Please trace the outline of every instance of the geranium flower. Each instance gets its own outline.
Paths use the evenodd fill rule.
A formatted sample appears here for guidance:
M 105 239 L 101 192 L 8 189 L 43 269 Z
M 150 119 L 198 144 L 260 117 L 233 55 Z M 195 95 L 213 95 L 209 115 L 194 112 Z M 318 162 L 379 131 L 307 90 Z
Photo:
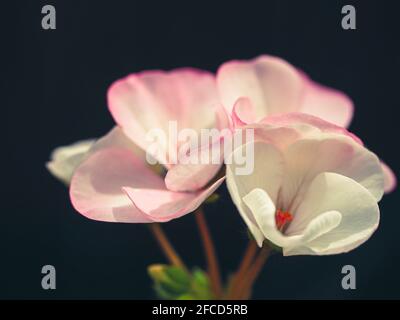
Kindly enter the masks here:
M 217 83 L 223 105 L 245 123 L 252 123 L 257 122 L 270 115 L 294 112 L 298 112 L 310 114 L 340 126 L 348 127 L 353 115 L 353 103 L 344 93 L 321 85 L 314 82 L 306 75 L 281 58 L 266 55 L 262 55 L 252 60 L 235 60 L 224 63 L 217 72 Z M 239 98 L 247 98 L 251 102 L 245 110 L 233 108 Z
M 228 189 L 235 204 L 260 247 L 265 239 L 282 248 L 285 256 L 303 254 L 322 255 L 346 252 L 355 248 L 367 240 L 379 225 L 379 208 L 377 203 L 383 195 L 384 179 L 379 159 L 362 145 L 359 139 L 344 129 L 314 117 L 302 114 L 289 114 L 281 116 L 271 116 L 261 124 L 255 125 L 254 160 L 255 166 L 253 175 L 243 176 L 235 175 L 235 164 L 227 165 L 226 176 Z M 240 146 L 233 152 L 241 152 L 244 146 Z
M 236 127 L 261 121 L 268 116 L 293 112 L 299 112 L 312 115 L 342 127 L 347 128 L 350 124 L 354 111 L 353 103 L 349 97 L 340 91 L 323 86 L 313 81 L 303 72 L 299 70 L 281 58 L 266 55 L 262 55 L 252 60 L 237 60 L 224 63 L 219 69 L 217 73 L 218 90 L 223 104 L 231 115 Z M 386 164 L 382 163 L 385 179 L 385 192 L 390 192 L 395 189 L 397 182 L 394 173 Z
M 163 175 L 149 165 L 145 155 L 150 143 L 146 136 L 151 129 L 161 129 L 167 134 L 170 121 L 176 121 L 178 129 L 189 128 L 197 131 L 203 128 L 223 127 L 226 120 L 223 113 L 219 112 L 219 103 L 214 76 L 210 73 L 192 69 L 179 69 L 171 72 L 151 71 L 131 75 L 114 83 L 110 88 L 108 94 L 108 103 L 110 111 L 118 126 L 94 145 L 86 159 L 76 170 L 71 182 L 70 193 L 72 203 L 76 210 L 91 219 L 115 222 L 165 222 L 193 211 L 223 182 L 224 178 L 211 181 L 221 165 L 208 166 L 202 169 L 203 177 L 198 183 L 182 187 L 187 179 L 179 180 L 179 174 L 169 176 L 169 183 L 178 187 L 185 188 L 185 191 L 174 191 L 167 189 Z M 159 160 L 166 165 L 163 170 L 173 170 L 174 164 L 168 163 L 172 150 L 160 142 L 159 149 L 165 149 L 165 158 Z M 185 177 L 190 179 L 190 173 Z
M 89 139 L 85 140 L 79 141 L 70 145 L 64 146 L 59 147 L 53 150 L 51 154 L 50 159 L 46 164 L 47 169 L 57 178 L 63 182 L 64 184 L 69 185 L 73 174 L 78 165 L 80 164 L 89 150 L 93 145 L 96 139 Z

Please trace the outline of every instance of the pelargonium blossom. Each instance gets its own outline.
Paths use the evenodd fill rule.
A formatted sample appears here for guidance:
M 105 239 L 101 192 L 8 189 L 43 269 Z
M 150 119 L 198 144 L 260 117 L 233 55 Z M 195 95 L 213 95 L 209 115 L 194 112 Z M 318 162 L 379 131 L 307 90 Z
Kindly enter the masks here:
M 288 114 L 269 118 L 255 126 L 254 156 L 255 163 L 254 174 L 247 176 L 234 175 L 235 164 L 227 165 L 227 185 L 233 200 L 249 229 L 260 247 L 267 240 L 282 248 L 285 256 L 303 254 L 322 255 L 346 252 L 355 248 L 367 240 L 379 225 L 379 208 L 377 204 L 384 192 L 384 179 L 382 169 L 378 158 L 361 144 L 359 139 L 344 129 L 309 115 L 299 114 Z M 233 152 L 242 152 L 242 145 Z
M 303 72 L 297 69 L 286 61 L 277 57 L 266 55 L 262 55 L 252 60 L 235 60 L 224 63 L 218 70 L 217 75 L 218 88 L 223 105 L 238 118 L 247 123 L 256 123 L 267 116 L 292 112 L 300 112 L 315 116 L 340 126 L 346 127 L 350 124 L 354 110 L 352 101 L 347 95 L 337 90 L 323 86 L 313 81 Z M 247 99 L 248 103 L 243 103 L 239 98 Z M 249 108 L 241 108 L 245 104 Z
M 146 153 L 149 142 L 145 135 L 153 128 L 166 130 L 170 121 L 176 121 L 178 129 L 189 128 L 197 130 L 224 126 L 223 114 L 218 111 L 219 103 L 214 76 L 210 73 L 192 69 L 180 69 L 169 72 L 151 71 L 131 75 L 114 83 L 108 91 L 108 103 L 110 111 L 118 126 L 93 146 L 88 156 L 76 170 L 71 182 L 70 190 L 71 200 L 76 210 L 91 219 L 114 222 L 165 222 L 193 211 L 223 182 L 224 177 L 211 181 L 220 166 L 210 166 L 206 168 L 208 179 L 199 184 L 193 185 L 189 191 L 172 191 L 167 188 L 164 177 L 150 167 L 146 159 Z M 164 170 L 172 170 L 174 165 L 168 163 L 168 159 L 159 159 L 165 166 Z M 168 148 L 164 144 L 159 148 Z M 169 148 L 165 154 L 169 155 Z
M 283 114 L 293 112 L 299 112 L 311 115 L 345 128 L 349 127 L 354 111 L 353 103 L 349 97 L 342 92 L 321 85 L 313 81 L 302 71 L 296 68 L 281 58 L 267 55 L 262 55 L 252 60 L 235 60 L 224 63 L 217 72 L 217 81 L 219 93 L 223 104 L 231 115 L 236 127 L 259 122 L 272 115 Z M 397 182 L 396 176 L 388 165 L 382 162 L 382 167 L 385 179 L 385 192 L 390 192 L 395 189 Z

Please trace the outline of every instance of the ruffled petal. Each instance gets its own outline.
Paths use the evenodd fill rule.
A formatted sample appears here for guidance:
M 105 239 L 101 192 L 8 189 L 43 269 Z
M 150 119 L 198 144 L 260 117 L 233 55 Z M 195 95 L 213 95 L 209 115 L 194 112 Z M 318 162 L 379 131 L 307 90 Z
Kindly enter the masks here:
M 169 144 L 171 131 L 178 130 L 188 128 L 198 131 L 203 128 L 213 128 L 216 124 L 216 107 L 219 103 L 214 76 L 210 73 L 194 69 L 178 69 L 170 72 L 158 71 L 151 71 L 131 75 L 114 83 L 110 88 L 108 94 L 109 109 L 117 124 L 121 126 L 125 134 L 134 142 L 143 149 L 147 151 L 148 145 L 156 145 L 158 151 L 153 151 L 153 156 L 163 163 L 169 162 L 169 153 L 176 151 L 176 147 Z M 164 137 L 159 137 L 161 132 Z M 156 137 L 151 136 L 154 132 Z
M 314 222 L 312 221 L 323 213 L 331 211 L 335 211 L 340 213 L 341 217 L 340 222 L 337 216 L 329 222 L 334 226 L 339 221 L 338 225 L 327 232 L 311 237 L 305 246 L 309 248 L 316 254 L 321 255 L 342 253 L 353 249 L 368 239 L 376 229 L 379 223 L 379 208 L 376 200 L 367 189 L 352 179 L 336 173 L 321 173 L 312 182 L 295 214 L 294 218 L 286 232 L 289 235 L 296 235 L 301 234 L 313 227 L 309 225 Z M 296 248 L 288 248 L 284 250 L 284 255 L 292 255 L 299 254 Z M 299 252 L 302 252 L 301 247 Z
M 288 247 L 300 245 L 302 240 L 302 235 L 286 236 L 280 232 L 277 228 L 276 224 L 275 219 L 276 208 L 273 202 L 267 193 L 263 189 L 256 188 L 243 197 L 244 202 L 251 212 L 261 231 L 266 239 L 267 239 L 276 245 L 282 247 Z
M 248 98 L 254 106 L 255 122 L 267 116 L 292 112 L 300 112 L 316 116 L 334 124 L 347 127 L 352 119 L 353 111 L 353 103 L 346 95 L 339 91 L 318 84 L 287 62 L 277 57 L 264 55 L 252 60 L 244 61 L 229 61 L 221 66 L 217 74 L 217 83 L 221 98 L 226 108 L 231 112 L 236 101 L 241 97 Z
M 318 84 L 309 79 L 308 77 L 304 76 L 305 80 L 305 88 L 303 97 L 299 111 L 321 118 L 327 121 L 342 127 L 348 127 L 352 119 L 354 111 L 353 103 L 348 96 L 341 92 Z
M 241 97 L 235 102 L 233 107 L 232 114 L 233 123 L 235 127 L 241 127 L 247 125 L 247 124 L 251 124 L 256 122 L 256 118 L 255 111 L 250 99 L 245 97 Z
M 286 172 L 286 176 L 281 195 L 282 205 L 285 210 L 294 211 L 302 200 L 303 195 L 307 192 L 309 185 L 318 174 L 325 172 L 333 172 L 338 173 L 353 179 L 368 189 L 371 194 L 379 201 L 383 194 L 383 176 L 380 167 L 379 159 L 371 152 L 351 139 L 342 135 L 326 133 L 315 135 L 307 139 L 301 139 L 291 145 L 285 152 Z
M 247 147 L 244 145 L 239 148 L 235 149 L 232 155 L 232 161 L 226 167 L 226 172 L 227 186 L 233 201 L 242 217 L 255 238 L 259 246 L 261 247 L 264 237 L 254 216 L 248 206 L 243 203 L 243 197 L 250 193 L 254 188 L 260 188 L 266 192 L 274 203 L 278 196 L 278 192 L 282 183 L 284 171 L 284 164 L 282 155 L 278 149 L 271 145 L 261 142 L 254 142 L 254 170 L 252 174 L 244 175 L 238 175 L 238 169 L 242 167 L 235 161 L 237 155 L 246 154 L 242 149 Z
M 252 60 L 246 61 L 230 61 L 223 64 L 219 69 L 217 73 L 217 80 L 218 88 L 223 104 L 230 113 L 237 99 L 241 97 L 245 97 L 249 98 L 254 106 L 255 115 L 258 121 L 268 115 L 297 111 L 300 107 L 299 103 L 302 98 L 303 88 L 303 78 L 297 70 L 291 65 L 280 58 L 264 55 Z
M 118 148 L 107 148 L 98 151 L 93 154 L 82 163 L 76 170 L 71 182 L 70 191 L 71 201 L 75 209 L 83 215 L 91 219 L 110 222 L 129 222 L 133 223 L 142 222 L 151 222 L 152 220 L 133 205 L 128 196 L 123 192 L 122 187 L 128 185 L 132 187 L 148 189 L 165 189 L 164 183 L 161 177 L 155 174 L 140 157 L 136 156 L 131 150 Z
M 341 126 L 334 124 L 312 115 L 301 113 L 294 112 L 285 114 L 269 116 L 261 120 L 261 123 L 270 125 L 279 126 L 289 126 L 295 128 L 305 137 L 311 133 L 317 132 L 314 130 L 317 129 L 321 132 L 325 132 L 342 134 L 348 136 L 358 143 L 363 145 L 361 139 Z
M 178 164 L 169 169 L 165 178 L 165 182 L 168 189 L 172 191 L 195 191 L 205 187 L 219 171 L 223 165 L 224 159 L 224 145 L 225 141 L 230 141 L 232 134 L 230 130 L 226 128 L 226 132 L 218 132 L 216 136 L 208 138 L 205 144 L 197 148 L 195 148 L 184 154 L 178 159 Z
M 175 192 L 164 189 L 165 190 L 146 189 L 127 187 L 123 188 L 126 193 L 134 204 L 137 207 L 148 216 L 151 220 L 158 222 L 164 222 L 178 218 L 195 210 L 218 188 L 225 178 L 221 178 L 209 187 L 202 191 L 189 193 L 181 192 Z

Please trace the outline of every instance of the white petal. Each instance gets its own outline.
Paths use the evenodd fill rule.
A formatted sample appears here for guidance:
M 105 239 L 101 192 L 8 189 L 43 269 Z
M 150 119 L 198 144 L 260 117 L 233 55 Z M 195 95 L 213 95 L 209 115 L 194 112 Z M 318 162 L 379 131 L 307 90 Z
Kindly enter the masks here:
M 238 175 L 238 170 L 244 166 L 239 163 L 240 155 L 246 154 L 246 147 L 248 144 L 245 144 L 240 147 L 235 149 L 230 160 L 226 160 L 233 162 L 227 165 L 232 172 L 232 175 L 227 183 L 229 184 L 233 183 L 237 185 L 239 193 L 242 198 L 255 188 L 260 188 L 266 191 L 274 203 L 277 198 L 279 189 L 281 185 L 284 171 L 284 164 L 282 155 L 280 151 L 272 145 L 264 142 L 248 142 L 254 144 L 254 154 L 247 154 L 247 158 L 246 161 L 251 161 L 250 157 L 254 156 L 254 169 L 249 175 Z
M 239 212 L 254 238 L 259 246 L 261 247 L 264 240 L 264 237 L 255 220 L 247 206 L 243 203 L 242 198 L 240 194 L 238 189 L 238 185 L 235 183 L 234 174 L 231 168 L 228 165 L 226 168 L 226 173 L 227 187 L 231 197 Z
M 333 172 L 338 173 L 353 179 L 369 190 L 375 197 L 377 201 L 382 197 L 384 184 L 382 171 L 380 167 L 379 159 L 371 152 L 348 137 L 342 136 L 335 133 L 320 133 L 312 138 L 299 140 L 290 146 L 285 153 L 285 158 L 287 166 L 282 195 L 282 205 L 283 209 L 295 212 L 310 184 L 317 175 L 323 172 Z
M 294 235 L 304 233 L 310 223 L 317 217 L 323 213 L 330 211 L 335 211 L 340 212 L 342 218 L 339 225 L 328 232 L 317 237 L 306 245 L 316 254 L 320 255 L 342 253 L 353 249 L 368 239 L 378 226 L 379 220 L 379 208 L 375 199 L 367 189 L 355 181 L 342 175 L 334 173 L 321 173 L 312 182 L 295 214 L 294 218 L 287 230 L 287 234 Z M 299 251 L 291 249 L 284 252 L 285 255 L 291 255 L 298 254 L 303 250 L 299 247 Z
M 251 211 L 257 223 L 263 234 L 268 240 L 281 247 L 286 247 L 297 246 L 301 244 L 302 236 L 285 236 L 277 229 L 275 221 L 275 217 L 276 209 L 274 204 L 268 194 L 262 189 L 256 188 L 249 193 L 243 197 L 243 201 Z
M 82 161 L 85 155 L 95 142 L 95 139 L 89 139 L 87 140 L 79 141 L 73 144 L 66 146 L 59 147 L 54 150 L 51 155 L 51 160 L 48 162 L 46 164 L 47 169 L 57 178 L 63 182 L 68 186 L 76 168 Z
M 305 242 L 309 242 L 331 231 L 339 225 L 343 216 L 337 211 L 329 211 L 319 215 L 312 220 L 308 225 L 305 230 L 303 240 Z
M 226 171 L 227 186 L 233 201 L 238 209 L 242 217 L 260 246 L 264 238 L 259 229 L 257 223 L 248 207 L 243 204 L 242 198 L 255 188 L 260 188 L 264 190 L 269 194 L 271 199 L 275 201 L 277 197 L 279 188 L 281 187 L 284 165 L 281 154 L 274 146 L 261 142 L 254 142 L 254 172 L 249 175 L 237 175 L 236 169 L 242 167 L 234 161 L 232 164 L 228 164 Z M 233 159 L 237 159 L 235 154 L 241 154 L 246 145 L 241 146 L 233 151 Z

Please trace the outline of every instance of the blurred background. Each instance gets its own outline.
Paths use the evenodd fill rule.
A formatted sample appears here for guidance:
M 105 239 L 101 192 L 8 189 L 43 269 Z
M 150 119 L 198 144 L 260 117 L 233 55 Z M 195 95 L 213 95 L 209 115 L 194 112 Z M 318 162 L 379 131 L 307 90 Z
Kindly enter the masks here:
M 362 138 L 366 145 L 383 159 L 400 175 L 398 133 L 399 128 L 400 30 L 398 17 L 400 9 L 397 1 L 311 1 L 265 0 L 256 2 L 242 1 L 237 6 L 230 1 L 209 5 L 194 0 L 179 4 L 168 1 L 18 1 L 1 4 L 2 57 L 2 127 L 6 130 L 2 150 L 0 245 L 0 299 L 30 298 L 41 299 L 87 298 L 106 299 L 155 299 L 146 270 L 147 265 L 166 261 L 146 225 L 103 223 L 89 220 L 74 211 L 70 204 L 67 188 L 48 173 L 45 164 L 53 148 L 87 138 L 100 137 L 114 125 L 106 104 L 106 90 L 112 82 L 130 73 L 150 69 L 170 69 L 189 66 L 215 71 L 220 64 L 231 59 L 248 59 L 263 54 L 278 55 L 302 69 L 316 81 L 343 91 L 354 100 L 356 111 L 351 130 Z M 253 297 L 257 299 L 321 299 L 400 298 L 400 232 L 399 189 L 381 200 L 381 223 L 379 229 L 367 243 L 349 254 L 323 257 L 300 256 L 287 258 L 277 255 L 271 257 L 256 285 Z M 246 230 L 225 189 L 221 188 L 222 201 L 207 207 L 206 215 L 216 243 L 222 270 L 225 275 L 236 268 L 247 242 Z M 188 216 L 164 225 L 166 231 L 188 265 L 205 267 L 202 249 L 193 216 Z M 57 289 L 45 291 L 41 287 L 41 267 L 46 264 L 55 265 L 57 272 Z M 342 265 L 353 264 L 357 272 L 357 289 L 344 291 L 341 286 Z M 341 9 L 347 3 L 356 7 L 357 30 L 343 30 L 341 26 Z M 57 30 L 41 29 L 41 7 L 46 4 L 55 5 Z

